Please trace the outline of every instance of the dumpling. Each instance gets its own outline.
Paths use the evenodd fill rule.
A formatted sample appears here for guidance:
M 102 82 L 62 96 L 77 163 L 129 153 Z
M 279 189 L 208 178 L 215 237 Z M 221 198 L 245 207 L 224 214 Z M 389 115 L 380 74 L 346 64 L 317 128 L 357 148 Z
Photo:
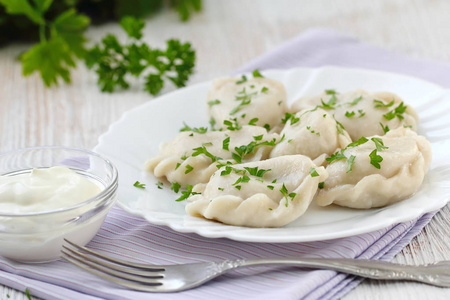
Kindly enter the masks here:
M 286 123 L 280 135 L 285 136 L 283 140 L 273 148 L 270 157 L 276 157 L 285 155 L 302 154 L 314 159 L 325 153 L 329 155 L 335 152 L 337 148 L 345 148 L 348 144 L 352 142 L 347 132 L 341 129 L 331 114 L 324 110 L 317 107 L 314 109 L 306 109 L 294 114 L 286 114 L 284 121 Z
M 365 139 L 363 138 L 351 144 L 345 149 L 336 153 L 329 158 L 330 163 L 326 169 L 330 175 L 322 185 L 323 188 L 319 190 L 316 200 L 319 205 L 325 206 L 333 203 L 339 205 L 354 208 L 365 209 L 385 206 L 400 201 L 413 195 L 419 188 L 427 172 L 431 159 L 431 147 L 428 141 L 422 136 L 417 135 L 414 131 L 406 128 L 400 128 L 388 132 L 385 136 L 376 136 Z
M 400 97 L 392 93 L 385 92 L 375 93 L 369 93 L 363 90 L 356 90 L 349 92 L 340 94 L 333 91 L 328 91 L 321 95 L 315 97 L 298 99 L 292 106 L 292 111 L 298 111 L 308 107 L 320 106 L 325 109 L 335 117 L 338 122 L 340 122 L 349 134 L 353 141 L 360 138 L 375 135 L 383 135 L 390 130 L 405 126 L 415 130 L 417 129 L 418 115 L 412 107 L 405 105 Z
M 189 196 L 186 210 L 190 215 L 219 221 L 230 225 L 254 227 L 278 227 L 283 226 L 295 220 L 305 212 L 317 191 L 318 183 L 327 179 L 327 173 L 323 167 L 316 167 L 308 157 L 301 155 L 293 155 L 274 158 L 262 161 L 223 167 L 215 172 L 208 183 L 194 187 L 194 191 L 202 194 Z
M 287 109 L 286 102 L 286 92 L 282 83 L 268 78 L 258 77 L 251 79 L 241 78 L 224 78 L 215 80 L 207 96 L 209 114 L 212 117 L 219 128 L 226 128 L 223 124 L 226 120 L 233 120 L 237 122 L 241 125 L 255 125 L 263 127 L 269 130 L 279 125 Z
M 243 126 L 240 130 L 212 131 L 203 133 L 189 132 L 182 132 L 169 143 L 164 143 L 160 145 L 160 154 L 148 160 L 145 165 L 145 169 L 153 173 L 158 177 L 166 177 L 169 182 L 176 182 L 183 186 L 207 182 L 212 174 L 217 170 L 216 161 L 232 161 L 236 163 L 255 161 L 268 158 L 271 149 L 278 137 L 277 133 L 267 133 L 265 128 L 254 126 Z

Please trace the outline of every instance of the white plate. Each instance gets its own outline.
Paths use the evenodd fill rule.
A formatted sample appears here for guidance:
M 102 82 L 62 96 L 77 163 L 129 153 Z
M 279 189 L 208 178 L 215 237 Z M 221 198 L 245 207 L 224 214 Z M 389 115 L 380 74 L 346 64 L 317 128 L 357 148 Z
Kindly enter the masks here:
M 151 223 L 168 226 L 178 232 L 193 232 L 206 237 L 215 238 L 224 237 L 236 240 L 255 242 L 298 242 L 322 240 L 344 237 L 368 232 L 386 227 L 393 224 L 413 219 L 423 214 L 443 207 L 450 198 L 450 155 L 446 153 L 450 148 L 450 134 L 446 132 L 450 122 L 447 117 L 450 112 L 450 98 L 441 87 L 418 79 L 384 72 L 330 67 L 316 69 L 303 68 L 287 70 L 276 70 L 262 72 L 265 76 L 279 80 L 286 86 L 289 102 L 293 101 L 301 96 L 317 94 L 328 88 L 344 91 L 360 88 L 370 91 L 390 91 L 396 93 L 418 110 L 421 120 L 420 134 L 425 134 L 432 143 L 433 153 L 433 161 L 429 172 L 421 188 L 413 197 L 385 208 L 365 210 L 354 210 L 336 206 L 322 207 L 312 205 L 304 215 L 292 223 L 282 228 L 249 228 L 226 225 L 189 216 L 184 212 L 185 203 L 174 201 L 178 196 L 173 193 L 167 185 L 162 189 L 158 189 L 156 185 L 157 179 L 143 171 L 143 164 L 149 158 L 157 154 L 159 144 L 164 141 L 169 141 L 176 136 L 184 121 L 191 126 L 206 126 L 209 119 L 206 112 L 206 94 L 211 82 L 202 83 L 185 88 L 160 97 L 125 113 L 121 119 L 112 125 L 106 133 L 100 137 L 99 143 L 94 150 L 112 160 L 119 170 L 119 206 L 130 213 L 143 217 Z M 148 186 L 145 190 L 134 187 L 133 183 L 138 180 Z

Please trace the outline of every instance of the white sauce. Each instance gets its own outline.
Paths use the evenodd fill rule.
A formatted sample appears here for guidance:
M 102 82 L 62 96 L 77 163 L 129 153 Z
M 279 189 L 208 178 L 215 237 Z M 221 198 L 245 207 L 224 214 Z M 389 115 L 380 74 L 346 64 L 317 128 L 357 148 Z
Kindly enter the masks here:
M 66 167 L 57 166 L 55 167 L 40 169 L 33 169 L 30 173 L 11 176 L 0 176 L 0 213 L 27 213 L 48 211 L 76 205 L 100 193 L 101 189 L 98 185 Z
M 84 221 L 79 222 L 78 217 L 95 208 L 95 202 L 66 212 L 60 212 L 42 215 L 42 216 L 0 217 L 0 229 L 10 233 L 6 236 L 0 235 L 0 255 L 15 260 L 26 262 L 41 262 L 52 261 L 60 257 L 64 237 L 80 245 L 85 245 L 94 237 L 106 217 L 108 209 L 102 211 Z M 102 184 L 90 180 L 65 167 L 53 167 L 51 168 L 33 169 L 30 173 L 8 176 L 0 176 L 0 214 L 38 213 L 57 209 L 70 207 L 82 202 L 100 193 Z

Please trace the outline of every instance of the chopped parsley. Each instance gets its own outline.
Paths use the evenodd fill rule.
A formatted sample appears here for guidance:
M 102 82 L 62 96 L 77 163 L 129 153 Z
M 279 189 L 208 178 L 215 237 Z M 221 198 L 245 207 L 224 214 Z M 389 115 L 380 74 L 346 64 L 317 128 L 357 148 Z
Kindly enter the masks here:
M 358 110 L 359 115 L 358 118 L 361 118 L 365 116 L 365 112 L 361 109 Z
M 170 186 L 171 190 L 172 190 L 176 193 L 178 193 L 181 187 L 181 185 L 180 184 L 176 182 L 172 182 L 171 184 L 171 188 Z
M 237 121 L 237 118 L 232 118 L 229 120 L 225 120 L 224 119 L 223 124 L 227 127 L 225 128 L 231 131 L 234 131 L 242 129 L 242 126 L 239 125 Z
M 330 95 L 334 95 L 338 93 L 333 89 L 326 89 L 325 92 L 325 94 Z
M 355 116 L 356 113 L 354 111 L 348 112 L 350 111 L 346 111 L 345 114 L 345 115 L 347 118 L 351 118 L 351 117 Z
M 192 128 L 185 123 L 183 121 L 184 127 L 179 130 L 181 132 L 191 131 L 196 133 L 203 134 L 207 132 L 208 128 L 206 127 Z
M 267 188 L 270 188 L 268 189 L 273 190 L 274 188 L 274 186 L 272 185 L 267 185 Z
M 223 191 L 224 191 L 224 188 L 218 187 L 218 190 Z
M 280 190 L 281 193 L 285 199 L 285 206 L 288 207 L 289 201 L 288 197 L 289 199 L 290 197 L 291 201 L 294 199 L 297 194 L 295 193 L 289 193 L 283 182 L 282 188 Z
M 132 185 L 138 188 L 145 189 L 146 187 L 146 185 L 142 183 L 141 183 L 138 181 L 137 181 Z
M 264 77 L 260 72 L 258 69 L 255 69 L 252 73 L 252 74 L 254 78 L 261 77 L 259 78 L 264 78 Z
M 283 124 L 286 124 L 290 119 L 290 124 L 293 125 L 301 120 L 300 119 L 298 116 L 297 118 L 295 113 L 285 113 L 285 117 L 281 120 Z
M 248 167 L 244 167 L 245 171 L 246 169 L 250 175 L 258 177 L 263 177 L 265 173 L 266 173 L 272 170 L 270 169 L 260 169 L 257 167 L 252 168 Z
M 327 103 L 324 102 L 322 98 L 321 100 L 321 104 L 322 102 L 321 108 L 326 109 L 335 109 L 336 102 L 337 98 L 336 98 L 335 94 L 332 94 L 332 95 Z
M 374 143 L 376 147 L 377 152 L 378 151 L 381 151 L 385 149 L 388 149 L 388 147 L 384 146 L 384 144 L 381 138 L 371 138 L 371 139 Z
M 326 158 L 326 161 L 330 163 L 330 164 L 334 162 L 339 160 L 346 159 L 346 156 L 344 154 L 344 149 L 338 151 L 330 156 L 329 158 Z
M 209 101 L 208 100 L 208 104 L 210 107 L 216 105 L 221 104 L 221 101 L 217 99 Z
M 348 158 L 347 163 L 347 169 L 346 173 L 352 172 L 352 168 L 356 157 L 353 155 L 352 155 Z
M 194 195 L 200 194 L 200 193 L 192 191 L 193 187 L 192 185 L 187 185 L 185 191 L 181 191 L 181 196 L 174 201 L 181 201 L 186 200 L 189 196 Z
M 395 101 L 393 99 L 391 102 L 387 103 L 383 102 L 385 101 L 377 100 L 373 100 L 373 101 L 375 105 L 374 107 L 377 108 L 386 108 L 390 107 L 394 105 Z
M 374 149 L 369 155 L 370 159 L 370 163 L 376 168 L 379 169 L 381 168 L 380 163 L 381 161 L 382 163 L 383 159 L 380 155 L 377 155 L 377 149 Z
M 185 169 L 186 167 L 186 169 L 184 173 L 187 174 L 191 172 L 191 170 L 192 172 L 194 168 L 190 165 L 188 165 L 190 164 L 186 165 Z
M 379 123 L 383 130 L 383 131 L 385 134 L 390 131 L 390 129 L 388 125 L 383 125 L 381 122 Z
M 346 129 L 344 127 L 339 121 L 335 120 L 336 122 L 336 128 L 339 134 L 340 134 L 344 135 L 344 130 Z
M 256 126 L 256 123 L 260 120 L 257 118 L 253 118 L 249 121 L 248 125 L 255 126 Z
M 222 149 L 228 151 L 229 151 L 229 147 L 230 137 L 228 137 L 224 139 L 222 143 Z
M 363 99 L 361 95 L 360 97 L 357 98 L 353 100 L 354 101 L 348 103 L 349 105 L 354 106 L 356 105 Z
M 236 84 L 241 84 L 247 81 L 247 77 L 244 75 L 242 75 L 241 80 L 237 81 Z
M 159 189 L 163 189 L 164 183 L 160 181 L 159 180 L 156 184 L 157 188 Z
M 324 182 L 319 182 L 318 187 L 319 189 L 323 189 L 324 187 Z
M 269 124 L 264 124 L 263 127 L 269 132 L 271 128 Z
M 355 147 L 363 144 L 367 142 L 369 140 L 365 137 L 362 137 L 356 141 L 349 144 L 348 144 L 346 148 Z
M 201 145 L 203 146 L 192 149 L 195 152 L 191 155 L 194 157 L 195 157 L 202 154 L 208 157 L 212 160 L 213 163 L 217 161 L 222 159 L 222 158 L 215 156 L 208 151 L 205 146 L 206 145 Z M 191 171 L 192 171 L 191 169 L 188 173 Z M 185 174 L 187 174 L 186 172 Z
M 318 172 L 317 172 L 315 168 L 310 168 L 309 172 L 311 176 L 312 177 L 316 177 L 320 176 Z
M 233 115 L 237 113 L 241 108 L 243 106 L 248 105 L 251 103 L 251 99 L 258 93 L 256 92 L 248 93 L 246 92 L 246 88 L 245 87 L 240 91 L 238 92 L 235 100 L 238 101 L 242 101 L 228 113 L 230 114 L 228 115 Z
M 406 107 L 402 101 L 395 109 L 383 115 L 384 118 L 388 120 L 391 120 L 395 118 L 396 117 L 401 120 L 404 119 L 403 114 L 406 111 L 407 107 L 407 105 Z
M 261 93 L 267 93 L 269 89 L 268 88 L 264 86 L 261 90 Z

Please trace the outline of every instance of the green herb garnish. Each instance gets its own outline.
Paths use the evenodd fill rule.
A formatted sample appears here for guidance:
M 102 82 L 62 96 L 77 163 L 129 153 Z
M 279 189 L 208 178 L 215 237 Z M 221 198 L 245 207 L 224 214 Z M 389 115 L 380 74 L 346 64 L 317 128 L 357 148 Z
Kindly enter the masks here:
M 255 78 L 259 77 L 264 78 L 264 77 L 260 72 L 258 69 L 255 69 L 252 73 L 253 77 Z
M 384 144 L 381 138 L 371 138 L 371 139 L 375 144 L 377 151 L 381 151 L 385 149 L 388 149 L 389 147 L 384 146 Z
M 310 168 L 309 172 L 311 176 L 312 177 L 316 177 L 320 176 L 318 172 L 317 172 L 315 168 Z
M 138 181 L 137 181 L 132 185 L 138 188 L 145 189 L 146 187 L 146 185 L 142 183 L 141 183 Z
M 193 187 L 192 185 L 187 185 L 185 191 L 181 191 L 181 196 L 174 201 L 181 201 L 186 200 L 189 196 L 194 195 L 200 194 L 202 193 L 194 192 L 192 191 Z
M 382 163 L 383 159 L 380 155 L 377 155 L 377 149 L 374 149 L 369 155 L 370 159 L 370 163 L 376 168 L 379 169 L 381 168 L 380 163 L 381 161 Z
M 217 99 L 209 101 L 208 100 L 208 104 L 210 107 L 216 105 L 221 104 L 221 101 Z
M 352 155 L 348 158 L 347 163 L 347 169 L 346 173 L 352 172 L 352 168 L 356 157 L 353 155 Z

